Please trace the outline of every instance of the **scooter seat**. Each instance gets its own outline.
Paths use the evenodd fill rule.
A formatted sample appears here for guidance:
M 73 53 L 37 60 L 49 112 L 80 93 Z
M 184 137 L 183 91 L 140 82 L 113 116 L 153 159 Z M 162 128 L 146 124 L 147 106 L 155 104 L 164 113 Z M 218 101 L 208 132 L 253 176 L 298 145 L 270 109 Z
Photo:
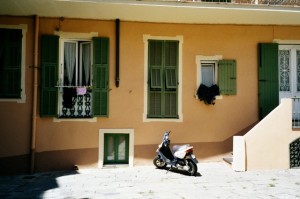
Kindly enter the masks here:
M 184 144 L 186 145 L 174 145 L 172 148 L 174 153 L 178 151 L 183 150 L 191 146 L 188 144 Z

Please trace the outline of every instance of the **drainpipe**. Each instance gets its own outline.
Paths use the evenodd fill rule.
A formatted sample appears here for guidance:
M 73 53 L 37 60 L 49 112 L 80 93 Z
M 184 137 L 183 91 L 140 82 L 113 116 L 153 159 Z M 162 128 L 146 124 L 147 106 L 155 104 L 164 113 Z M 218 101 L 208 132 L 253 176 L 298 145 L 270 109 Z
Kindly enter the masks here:
M 119 67 L 119 57 L 120 53 L 119 55 L 120 34 L 120 19 L 116 19 L 115 23 L 116 25 L 116 70 L 115 83 L 116 87 L 119 87 L 120 80 Z
M 38 44 L 39 24 L 39 16 L 35 15 L 34 17 L 35 23 L 34 41 L 33 64 L 33 99 L 32 118 L 32 124 L 31 143 L 31 147 L 30 149 L 31 153 L 30 172 L 31 173 L 33 173 L 35 169 L 35 161 L 36 141 L 36 134 L 37 114 L 37 99 L 38 81 L 38 77 L 37 79 L 38 71 Z

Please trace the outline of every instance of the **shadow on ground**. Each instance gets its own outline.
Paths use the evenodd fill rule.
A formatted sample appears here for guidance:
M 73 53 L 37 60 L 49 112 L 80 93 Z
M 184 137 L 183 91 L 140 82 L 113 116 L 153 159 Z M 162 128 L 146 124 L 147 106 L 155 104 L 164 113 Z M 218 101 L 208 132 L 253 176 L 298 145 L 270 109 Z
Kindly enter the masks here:
M 57 182 L 57 178 L 64 176 L 73 175 L 79 174 L 77 171 L 63 171 L 59 172 L 38 173 L 30 175 L 22 175 L 0 176 L 0 198 L 38 198 L 42 198 L 45 192 L 52 189 L 59 188 L 59 184 Z
M 174 168 L 168 167 L 167 167 L 163 170 L 167 170 L 165 171 L 175 173 L 187 176 L 191 176 L 190 175 L 187 171 Z M 194 177 L 200 177 L 202 176 L 198 171 Z M 158 169 L 157 167 L 156 169 Z M 192 175 L 191 177 L 193 177 Z

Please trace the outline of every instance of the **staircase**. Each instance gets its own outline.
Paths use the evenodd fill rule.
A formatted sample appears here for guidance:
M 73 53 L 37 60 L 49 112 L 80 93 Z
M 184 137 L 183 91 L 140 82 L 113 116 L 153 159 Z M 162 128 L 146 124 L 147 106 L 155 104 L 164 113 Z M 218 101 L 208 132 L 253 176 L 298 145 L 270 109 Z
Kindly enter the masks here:
M 292 128 L 292 99 L 282 99 L 280 105 L 277 107 L 243 136 L 233 136 L 233 154 L 232 158 L 224 158 L 225 161 L 232 165 L 233 170 L 238 171 L 272 169 L 286 169 L 290 168 L 290 157 L 291 153 L 290 146 L 294 141 L 300 138 L 300 131 Z

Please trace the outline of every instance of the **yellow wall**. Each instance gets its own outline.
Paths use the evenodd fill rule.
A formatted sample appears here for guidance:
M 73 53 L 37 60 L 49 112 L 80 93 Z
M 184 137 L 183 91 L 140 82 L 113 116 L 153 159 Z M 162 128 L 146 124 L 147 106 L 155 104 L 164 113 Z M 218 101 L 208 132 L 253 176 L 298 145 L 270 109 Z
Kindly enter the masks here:
M 258 42 L 271 42 L 275 39 L 300 41 L 300 26 L 214 25 L 192 25 L 125 22 L 121 20 L 120 33 L 120 87 L 116 88 L 114 83 L 115 75 L 115 21 L 63 19 L 60 23 L 58 18 L 40 18 L 40 34 L 53 34 L 60 25 L 60 31 L 84 33 L 97 32 L 99 36 L 105 36 L 110 38 L 110 67 L 109 118 L 97 118 L 97 122 L 78 122 L 70 121 L 54 122 L 52 118 L 37 118 L 37 152 L 54 151 L 76 149 L 98 148 L 98 137 L 99 129 L 134 129 L 134 145 L 150 145 L 159 143 L 164 131 L 169 130 L 173 132 L 171 139 L 173 143 L 212 143 L 225 141 L 254 123 L 258 120 L 257 46 Z M 182 100 L 183 122 L 143 122 L 144 101 L 144 54 L 143 34 L 154 36 L 163 36 L 174 37 L 178 35 L 183 36 L 182 79 Z M 2 140 L 8 140 L 1 144 L 0 157 L 28 153 L 31 121 L 31 106 L 32 70 L 28 68 L 32 61 L 33 18 L 14 18 L 0 17 L 0 24 L 27 23 L 28 27 L 26 64 L 26 104 L 6 103 L 0 102 L 1 117 L 0 115 Z M 194 95 L 197 88 L 196 81 L 196 55 L 204 55 L 209 56 L 222 55 L 224 59 L 235 59 L 237 63 L 237 96 L 224 96 L 213 106 L 208 106 L 196 99 Z

